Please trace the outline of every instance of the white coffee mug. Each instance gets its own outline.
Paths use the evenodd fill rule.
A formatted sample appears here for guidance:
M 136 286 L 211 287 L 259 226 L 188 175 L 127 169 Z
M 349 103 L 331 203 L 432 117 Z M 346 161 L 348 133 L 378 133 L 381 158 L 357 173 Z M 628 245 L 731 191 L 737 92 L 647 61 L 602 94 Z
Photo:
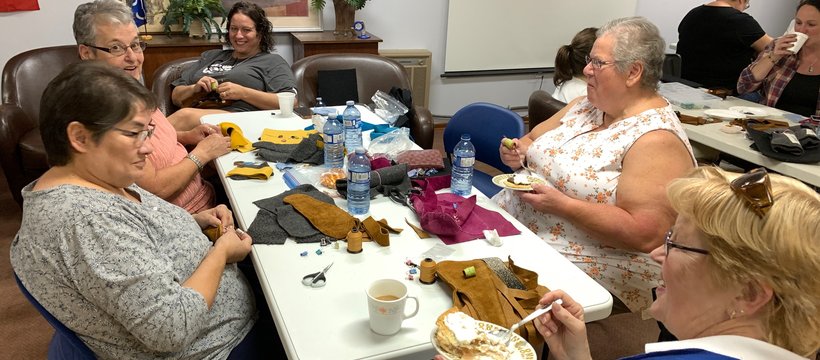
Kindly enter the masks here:
M 291 92 L 282 92 L 277 94 L 279 103 L 280 115 L 282 117 L 291 117 L 293 114 L 293 110 L 295 99 L 295 94 Z
M 404 319 L 410 318 L 416 315 L 419 309 L 419 302 L 417 298 L 412 296 L 407 296 L 407 288 L 401 281 L 392 279 L 381 279 L 373 282 L 366 290 L 369 312 L 370 327 L 373 332 L 383 335 L 392 335 L 398 332 Z M 408 297 L 415 302 L 415 308 L 411 314 L 406 314 L 405 309 Z

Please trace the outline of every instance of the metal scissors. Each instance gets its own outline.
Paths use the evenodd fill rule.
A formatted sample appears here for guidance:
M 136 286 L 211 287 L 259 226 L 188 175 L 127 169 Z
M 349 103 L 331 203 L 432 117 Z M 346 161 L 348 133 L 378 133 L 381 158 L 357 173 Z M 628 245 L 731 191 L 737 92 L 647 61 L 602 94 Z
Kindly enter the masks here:
M 333 265 L 333 261 L 327 266 L 321 271 L 316 273 L 312 273 L 307 275 L 303 277 L 302 281 L 303 285 L 312 287 L 316 288 L 317 287 L 323 287 L 326 282 L 325 272 Z

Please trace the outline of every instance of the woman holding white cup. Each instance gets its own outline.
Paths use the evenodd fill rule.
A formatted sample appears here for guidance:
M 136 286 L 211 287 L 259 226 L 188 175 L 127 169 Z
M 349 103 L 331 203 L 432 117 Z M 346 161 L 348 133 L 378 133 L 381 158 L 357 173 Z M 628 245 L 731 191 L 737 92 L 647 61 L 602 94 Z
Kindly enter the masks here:
M 773 41 L 760 53 L 755 61 L 742 71 L 737 85 L 738 93 L 743 94 L 759 91 L 763 94 L 762 104 L 805 116 L 820 115 L 820 30 L 820 0 L 802 0 L 798 6 L 794 22 L 794 29 Z

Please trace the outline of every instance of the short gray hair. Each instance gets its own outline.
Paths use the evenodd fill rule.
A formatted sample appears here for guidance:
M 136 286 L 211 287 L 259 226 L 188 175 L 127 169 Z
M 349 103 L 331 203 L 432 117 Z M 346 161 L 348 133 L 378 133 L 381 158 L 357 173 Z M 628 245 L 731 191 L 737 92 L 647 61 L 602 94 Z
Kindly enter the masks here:
M 627 71 L 630 63 L 639 62 L 645 67 L 641 81 L 641 86 L 650 89 L 656 90 L 661 77 L 665 55 L 665 43 L 657 27 L 644 17 L 627 17 L 610 21 L 598 30 L 598 39 L 607 34 L 612 34 L 615 40 L 613 55 L 618 71 L 623 72 Z
M 73 30 L 75 39 L 78 44 L 93 44 L 96 39 L 96 25 L 101 24 L 134 24 L 133 16 L 130 8 L 122 0 L 95 0 L 95 1 L 82 4 L 77 7 L 74 15 Z

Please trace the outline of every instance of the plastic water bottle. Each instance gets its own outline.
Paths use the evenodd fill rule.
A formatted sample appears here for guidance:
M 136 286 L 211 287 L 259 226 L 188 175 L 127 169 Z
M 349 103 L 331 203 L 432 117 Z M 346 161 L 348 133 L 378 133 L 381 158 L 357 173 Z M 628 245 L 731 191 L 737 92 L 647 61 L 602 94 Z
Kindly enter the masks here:
M 362 215 L 369 212 L 370 200 L 370 173 L 371 169 L 370 162 L 366 154 L 365 149 L 359 146 L 348 157 L 348 177 L 347 202 L 348 212 L 353 215 Z
M 354 105 L 354 101 L 350 100 L 346 102 L 347 107 L 343 110 L 344 128 L 344 133 L 345 147 L 349 155 L 350 154 L 354 153 L 355 149 L 363 146 L 361 131 L 361 115 Z
M 465 197 L 470 195 L 472 187 L 473 172 L 475 159 L 475 147 L 470 141 L 470 134 L 462 134 L 460 142 L 455 147 L 453 153 L 454 156 L 452 164 L 451 179 L 451 192 L 457 195 Z
M 340 169 L 343 168 L 344 162 L 344 150 L 343 129 L 342 124 L 337 120 L 336 111 L 331 111 L 323 127 L 324 145 L 324 157 L 325 167 L 333 169 L 336 168 Z
M 313 111 L 315 115 L 315 113 L 320 113 L 321 110 L 324 110 L 325 106 L 326 106 L 324 102 L 323 101 L 322 97 L 318 97 L 317 96 L 316 101 Z

